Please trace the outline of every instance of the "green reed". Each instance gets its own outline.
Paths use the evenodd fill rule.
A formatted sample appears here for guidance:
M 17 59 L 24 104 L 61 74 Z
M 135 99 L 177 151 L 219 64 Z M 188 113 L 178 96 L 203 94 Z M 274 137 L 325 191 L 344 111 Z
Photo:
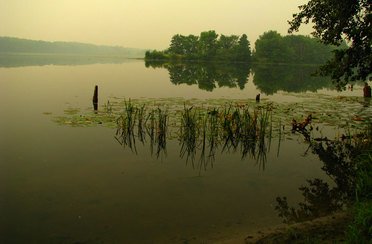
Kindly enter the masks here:
M 254 109 L 253 113 L 250 113 L 248 108 L 243 109 L 242 122 L 241 146 L 242 158 L 244 158 L 248 155 L 252 156 L 250 157 L 255 157 L 256 153 L 257 131 L 257 123 L 258 111 Z
M 145 116 L 146 110 L 145 105 L 140 106 L 142 107 L 137 108 L 137 135 L 140 141 L 143 143 L 145 139 Z
M 195 109 L 192 107 L 189 108 L 184 105 L 184 109 L 181 112 L 180 138 L 179 139 L 181 144 L 181 148 L 180 155 L 183 158 L 186 153 L 187 155 L 187 161 L 190 157 L 193 163 L 195 157 L 197 146 L 197 140 L 199 135 L 198 132 L 199 118 Z
M 116 138 L 121 145 L 127 146 L 132 150 L 134 149 L 136 152 L 134 128 L 136 123 L 136 115 L 138 110 L 131 102 L 131 100 L 127 100 L 129 101 L 124 101 L 124 109 L 122 114 L 118 117 L 117 122 L 118 127 L 116 133 Z
M 166 144 L 168 125 L 168 112 L 165 110 L 160 108 L 154 109 L 148 112 L 145 105 L 137 106 L 132 103 L 130 99 L 129 101 L 124 101 L 124 108 L 122 113 L 117 119 L 117 125 L 116 138 L 122 145 L 127 146 L 132 150 L 137 152 L 136 147 L 136 137 L 141 143 L 145 143 L 147 135 L 150 139 L 150 145 L 151 153 L 153 153 L 153 146 L 157 143 L 157 149 L 156 154 L 159 156 L 160 153 L 166 150 Z
M 211 107 L 207 109 L 183 106 L 183 108 L 180 112 L 180 123 L 175 122 L 176 117 L 170 117 L 167 110 L 160 107 L 153 109 L 147 110 L 145 105 L 135 105 L 129 100 L 124 102 L 124 108 L 122 113 L 117 120 L 117 140 L 122 144 L 136 150 L 135 144 L 137 139 L 143 143 L 149 138 L 151 154 L 154 152 L 154 146 L 157 148 L 155 152 L 158 157 L 162 151 L 166 153 L 166 144 L 169 132 L 169 120 L 173 120 L 173 124 L 179 126 L 178 137 L 181 146 L 180 155 L 182 158 L 186 156 L 186 162 L 191 160 L 194 166 L 195 157 L 199 151 L 200 155 L 200 168 L 206 168 L 209 162 L 213 163 L 217 148 L 221 145 L 221 151 L 236 151 L 240 149 L 242 155 L 242 159 L 248 156 L 255 158 L 263 167 L 266 160 L 266 154 L 268 150 L 266 138 L 269 138 L 269 148 L 272 135 L 272 113 L 269 107 L 257 107 L 239 106 L 231 104 L 220 107 Z
M 166 146 L 167 134 L 168 118 L 168 114 L 166 110 L 161 110 L 163 109 L 159 108 L 157 110 L 156 136 L 156 140 L 158 148 L 157 150 L 157 154 L 159 157 L 160 152 L 165 152 L 166 154 Z
M 207 138 L 209 150 L 208 158 L 214 158 L 215 152 L 216 149 L 219 143 L 218 141 L 219 135 L 219 126 L 218 121 L 219 117 L 219 110 L 215 108 L 212 109 L 214 110 L 209 111 L 206 116 L 207 117 L 204 131 L 206 131 Z
M 267 132 L 267 128 L 270 126 L 269 134 L 270 138 L 269 142 L 271 142 L 272 125 L 271 122 L 271 112 L 267 109 L 263 110 L 261 110 L 261 113 L 259 117 L 258 136 L 258 152 L 256 160 L 263 169 L 265 169 L 266 155 L 268 150 L 267 147 L 265 140 L 267 136 L 266 134 Z
M 282 127 L 281 120 L 279 120 L 278 133 L 278 142 L 277 153 L 277 157 L 279 157 L 280 149 L 282 138 Z

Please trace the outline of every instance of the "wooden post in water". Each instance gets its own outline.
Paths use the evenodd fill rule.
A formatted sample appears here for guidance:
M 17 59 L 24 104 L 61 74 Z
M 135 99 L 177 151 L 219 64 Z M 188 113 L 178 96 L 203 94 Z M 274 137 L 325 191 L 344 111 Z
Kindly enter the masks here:
M 98 109 L 98 86 L 96 85 L 94 90 L 93 101 L 93 107 L 96 112 Z
M 260 94 L 257 94 L 256 97 L 256 102 L 260 102 Z

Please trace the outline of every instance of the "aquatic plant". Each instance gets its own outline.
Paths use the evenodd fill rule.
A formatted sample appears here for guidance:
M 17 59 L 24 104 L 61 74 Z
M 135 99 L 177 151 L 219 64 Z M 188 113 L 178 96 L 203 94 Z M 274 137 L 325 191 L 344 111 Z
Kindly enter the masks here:
M 142 105 L 141 107 L 137 109 L 137 135 L 140 141 L 143 143 L 145 139 L 145 116 L 146 110 L 145 105 Z
M 129 99 L 127 103 L 125 100 L 123 113 L 118 117 L 117 122 L 118 127 L 117 128 L 115 139 L 122 145 L 127 146 L 132 150 L 136 151 L 136 137 L 134 133 L 134 128 L 136 123 L 136 119 L 137 109 L 131 102 Z
M 157 148 L 157 156 L 159 156 L 161 152 L 167 153 L 166 152 L 166 146 L 167 134 L 168 116 L 167 111 L 160 108 L 159 108 L 155 111 L 157 111 L 156 131 L 156 139 L 155 141 L 158 147 Z
M 350 135 L 361 126 L 369 121 L 367 112 L 371 109 L 363 107 L 363 110 L 354 110 L 356 115 L 350 115 L 346 112 L 360 103 L 358 99 L 340 98 L 335 99 L 325 96 L 319 96 L 315 99 L 309 95 L 303 95 L 308 97 L 308 102 L 282 104 L 270 103 L 264 100 L 258 103 L 253 100 L 210 99 L 206 101 L 196 99 L 186 100 L 178 98 L 166 99 L 134 99 L 124 100 L 117 98 L 112 98 L 97 111 L 85 113 L 80 109 L 66 109 L 64 117 L 56 117 L 55 121 L 59 124 L 73 126 L 94 126 L 98 125 L 116 127 L 116 138 L 120 143 L 136 152 L 136 142 L 149 143 L 152 154 L 165 149 L 166 141 L 170 139 L 177 139 L 181 146 L 180 155 L 188 161 L 198 159 L 205 169 L 207 164 L 213 162 L 217 149 L 222 152 L 240 152 L 242 160 L 249 158 L 255 159 L 258 165 L 263 168 L 266 161 L 266 154 L 270 150 L 272 138 L 278 138 L 278 156 L 280 146 L 283 140 L 292 137 L 291 130 L 285 130 L 285 127 L 290 128 L 292 118 L 302 121 L 307 115 L 312 114 L 312 123 L 318 125 L 313 131 L 311 124 L 308 133 L 312 138 L 316 133 L 323 137 L 323 128 L 338 125 L 338 134 L 343 136 L 347 141 L 353 139 Z M 369 141 L 359 135 L 359 144 L 364 145 Z
M 187 156 L 187 162 L 189 158 L 193 161 L 194 163 L 197 146 L 198 130 L 198 117 L 196 112 L 197 111 L 192 108 L 194 107 L 187 107 L 184 104 L 184 108 L 181 114 L 180 136 L 179 140 L 181 144 L 180 155 L 182 159 L 186 154 Z
M 156 155 L 159 156 L 161 152 L 166 152 L 166 145 L 168 126 L 168 114 L 166 110 L 160 108 L 152 109 L 147 113 L 146 106 L 143 104 L 139 106 L 132 104 L 131 100 L 129 100 L 124 102 L 124 108 L 122 112 L 116 120 L 117 125 L 117 129 L 115 138 L 120 144 L 128 147 L 136 152 L 136 137 L 142 143 L 146 142 L 146 137 L 150 137 L 150 145 L 151 155 L 155 144 L 157 146 Z

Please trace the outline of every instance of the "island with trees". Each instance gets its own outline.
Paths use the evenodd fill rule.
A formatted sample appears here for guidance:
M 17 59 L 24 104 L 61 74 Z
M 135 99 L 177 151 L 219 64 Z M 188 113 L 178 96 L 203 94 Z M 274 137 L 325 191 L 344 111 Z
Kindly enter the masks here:
M 221 34 L 222 35 L 217 34 L 213 29 L 209 31 L 200 32 L 200 36 L 192 35 L 183 35 L 177 34 L 172 37 L 169 48 L 163 51 L 147 51 L 145 55 L 145 60 L 161 60 L 184 61 L 211 61 L 234 62 L 251 62 L 251 52 L 250 43 L 246 34 L 240 36 L 234 35 L 229 36 Z
M 146 51 L 145 56 L 146 61 L 180 62 L 185 61 L 216 62 L 273 64 L 273 63 L 290 64 L 325 64 L 327 60 L 331 59 L 334 51 L 337 47 L 333 45 L 326 45 L 322 43 L 316 38 L 300 35 L 291 35 L 283 36 L 275 31 L 270 31 L 263 33 L 255 43 L 255 47 L 252 51 L 250 43 L 246 34 L 239 35 L 230 35 L 218 34 L 213 30 L 201 32 L 199 36 L 193 35 L 185 35 L 177 34 L 172 37 L 168 48 L 162 51 L 155 50 L 151 51 Z M 343 47 L 347 45 L 343 42 Z

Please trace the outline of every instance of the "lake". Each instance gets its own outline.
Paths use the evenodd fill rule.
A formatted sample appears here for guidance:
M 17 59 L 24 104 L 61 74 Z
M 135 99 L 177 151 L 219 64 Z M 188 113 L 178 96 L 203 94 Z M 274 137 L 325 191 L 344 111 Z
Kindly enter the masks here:
M 0 68 L 0 139 L 0 243 L 199 243 L 227 239 L 281 223 L 275 208 L 277 196 L 286 196 L 292 204 L 303 200 L 298 188 L 306 183 L 306 179 L 319 178 L 332 184 L 332 180 L 321 169 L 322 163 L 317 155 L 307 151 L 309 147 L 301 133 L 290 133 L 292 115 L 301 121 L 309 111 L 318 112 L 314 125 L 323 128 L 322 134 L 334 137 L 343 130 L 340 125 L 356 116 L 366 119 L 372 110 L 362 97 L 362 87 L 355 84 L 354 89 L 337 93 L 327 79 L 310 77 L 315 67 L 307 66 L 263 66 L 236 68 L 220 65 L 204 67 L 199 64 L 183 65 L 146 64 L 141 60 L 126 60 L 111 62 L 79 62 L 75 60 L 70 66 L 67 62 L 52 64 L 25 62 L 20 64 L 16 62 L 3 64 Z M 217 150 L 212 161 L 202 167 L 198 151 L 194 161 L 180 155 L 180 143 L 176 136 L 167 138 L 166 151 L 159 154 L 151 153 L 148 143 L 137 143 L 135 150 L 121 144 L 115 139 L 116 128 L 110 123 L 71 124 L 71 116 L 93 116 L 92 97 L 95 84 L 99 87 L 99 111 L 104 111 L 108 101 L 118 109 L 123 100 L 131 98 L 135 102 L 145 101 L 158 107 L 167 106 L 172 117 L 172 102 L 181 106 L 202 106 L 211 103 L 221 106 L 229 101 L 246 102 L 256 107 L 255 96 L 261 92 L 261 104 L 274 104 L 282 113 L 279 127 L 283 125 L 283 138 L 272 137 L 263 162 L 252 156 L 242 157 L 240 150 Z M 357 122 L 350 122 L 350 128 L 357 128 Z M 293 115 L 287 111 L 297 110 Z

